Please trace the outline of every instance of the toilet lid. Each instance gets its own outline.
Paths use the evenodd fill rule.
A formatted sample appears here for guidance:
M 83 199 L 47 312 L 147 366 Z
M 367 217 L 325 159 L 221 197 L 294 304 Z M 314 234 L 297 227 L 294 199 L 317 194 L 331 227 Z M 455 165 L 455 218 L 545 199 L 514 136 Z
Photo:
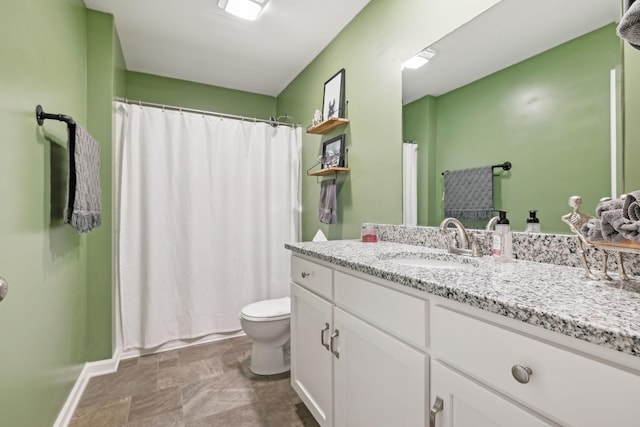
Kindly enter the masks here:
M 244 307 L 241 311 L 241 315 L 246 318 L 270 320 L 276 320 L 276 318 L 286 318 L 290 316 L 290 300 L 289 296 L 284 298 L 265 300 L 250 304 Z

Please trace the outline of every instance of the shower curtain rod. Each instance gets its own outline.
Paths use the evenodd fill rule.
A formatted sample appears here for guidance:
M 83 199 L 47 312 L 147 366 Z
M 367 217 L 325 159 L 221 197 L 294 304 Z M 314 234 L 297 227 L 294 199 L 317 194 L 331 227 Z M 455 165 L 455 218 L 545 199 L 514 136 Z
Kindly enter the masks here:
M 131 100 L 127 98 L 115 97 L 115 101 L 123 102 L 128 104 L 160 108 L 169 110 L 194 113 L 208 115 L 223 118 L 228 118 L 246 121 L 266 123 L 271 125 L 288 126 L 295 128 L 301 126 L 300 124 L 282 122 L 275 120 L 270 120 L 254 118 L 223 113 L 214 112 L 181 107 L 147 102 L 139 100 Z M 292 118 L 290 116 L 286 115 L 284 117 Z

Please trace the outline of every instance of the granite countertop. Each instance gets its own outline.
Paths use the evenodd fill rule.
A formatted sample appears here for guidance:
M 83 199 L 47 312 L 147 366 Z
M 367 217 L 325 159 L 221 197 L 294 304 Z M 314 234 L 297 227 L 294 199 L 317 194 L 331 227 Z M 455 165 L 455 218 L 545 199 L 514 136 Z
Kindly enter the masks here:
M 419 290 L 475 307 L 635 356 L 640 357 L 640 293 L 620 289 L 601 281 L 585 279 L 583 269 L 528 261 L 497 261 L 491 256 L 476 258 L 454 256 L 439 249 L 382 241 L 375 243 L 366 243 L 354 240 L 290 243 L 284 246 L 293 252 L 305 255 Z M 455 257 L 471 264 L 466 268 L 423 268 L 397 264 L 388 260 L 399 257 L 450 259 Z

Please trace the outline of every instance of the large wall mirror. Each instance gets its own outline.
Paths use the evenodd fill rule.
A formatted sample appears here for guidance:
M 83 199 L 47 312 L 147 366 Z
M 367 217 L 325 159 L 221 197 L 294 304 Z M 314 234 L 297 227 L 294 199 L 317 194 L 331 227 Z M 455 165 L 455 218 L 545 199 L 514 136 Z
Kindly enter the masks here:
M 418 224 L 437 226 L 443 218 L 443 172 L 511 162 L 513 167 L 508 172 L 498 168 L 493 179 L 495 208 L 507 211 L 513 230 L 524 231 L 528 210 L 538 209 L 542 232 L 565 233 L 570 232 L 560 218 L 570 210 L 566 200 L 573 194 L 583 195 L 583 212 L 593 214 L 599 198 L 618 194 L 621 188 L 622 136 L 621 41 L 614 32 L 623 8 L 619 0 L 503 0 L 440 40 L 424 47 L 435 53 L 427 64 L 417 69 L 403 69 L 403 138 L 418 143 Z M 465 222 L 468 227 L 482 228 L 487 221 Z

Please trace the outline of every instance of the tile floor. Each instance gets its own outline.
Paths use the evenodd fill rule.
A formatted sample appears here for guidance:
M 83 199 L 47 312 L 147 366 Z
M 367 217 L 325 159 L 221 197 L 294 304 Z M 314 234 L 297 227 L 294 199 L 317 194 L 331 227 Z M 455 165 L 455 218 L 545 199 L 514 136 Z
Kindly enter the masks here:
M 289 373 L 269 376 L 257 376 L 249 371 L 251 342 L 246 336 L 230 339 L 122 361 L 117 372 L 91 379 L 84 392 L 69 426 L 74 427 L 150 426 L 157 427 L 172 426 L 251 427 L 318 427 L 318 425 L 291 387 Z

